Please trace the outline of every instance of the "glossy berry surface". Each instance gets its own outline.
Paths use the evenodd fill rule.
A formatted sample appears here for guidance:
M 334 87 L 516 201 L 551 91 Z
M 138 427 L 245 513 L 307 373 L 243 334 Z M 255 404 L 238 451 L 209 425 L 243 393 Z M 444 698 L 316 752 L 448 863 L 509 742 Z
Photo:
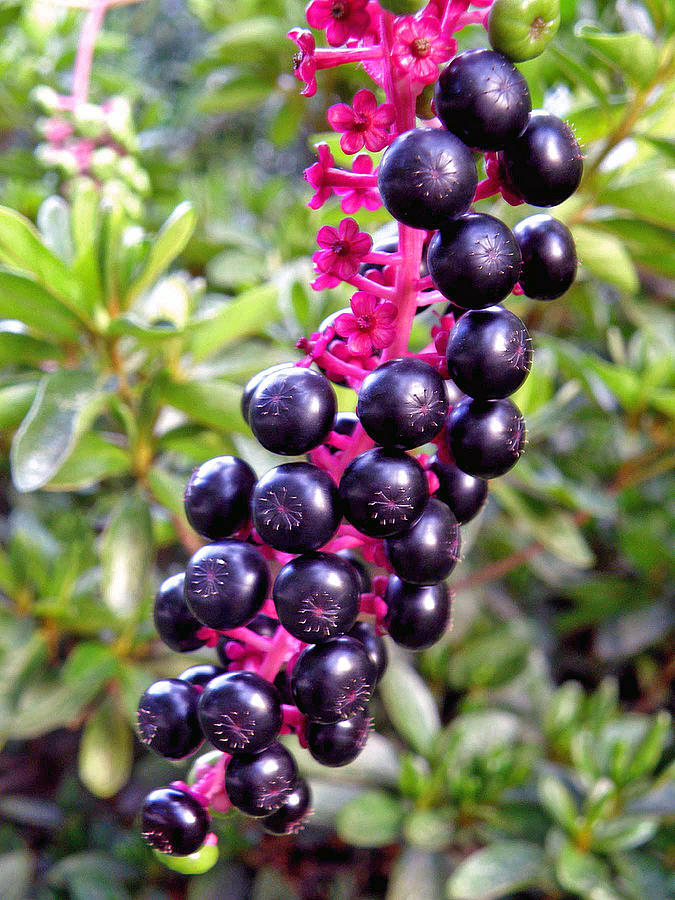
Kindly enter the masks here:
M 353 761 L 360 753 L 366 744 L 371 725 L 371 720 L 368 712 L 364 711 L 352 717 L 333 724 L 323 724 L 311 721 L 306 725 L 306 737 L 309 750 L 314 759 L 323 765 L 331 767 L 340 767 Z
M 376 678 L 376 670 L 362 644 L 353 638 L 342 636 L 305 649 L 294 664 L 291 677 L 291 686 L 294 699 L 299 709 L 314 721 L 330 724 L 353 716 L 366 710 Z
M 272 547 L 285 552 L 300 553 L 317 549 L 331 539 L 338 527 L 341 517 L 340 503 L 336 484 L 327 472 L 310 463 L 298 462 L 281 465 L 267 472 L 258 482 L 253 493 L 251 504 L 253 523 L 260 538 Z
M 353 434 L 355 428 L 358 423 L 358 417 L 353 412 L 341 412 L 337 414 L 332 430 L 339 434 L 349 437 Z
M 198 688 L 203 689 L 213 679 L 226 672 L 222 667 L 205 663 L 193 666 L 182 672 L 178 677 L 179 680 L 184 681 Z
M 178 652 L 188 652 L 203 647 L 204 641 L 196 635 L 202 627 L 202 623 L 197 620 L 188 607 L 184 595 L 185 573 L 180 573 L 166 579 L 159 588 L 155 600 L 153 614 L 155 627 L 163 642 L 172 649 Z
M 276 739 L 282 724 L 281 702 L 276 688 L 255 672 L 242 671 L 225 673 L 210 682 L 200 696 L 198 709 L 199 719 L 205 736 L 216 749 L 232 754 L 245 753 L 256 753 L 266 748 Z
M 463 524 L 474 518 L 486 502 L 488 494 L 488 485 L 486 480 L 469 475 L 452 464 L 443 463 L 434 455 L 428 467 L 439 478 L 439 488 L 433 496 L 447 505 L 453 513 L 459 524 Z
M 196 469 L 188 482 L 184 499 L 185 512 L 189 522 L 198 533 L 212 541 L 228 537 L 248 522 L 250 497 L 256 481 L 255 473 L 244 460 L 233 456 L 222 456 L 207 461 Z
M 307 819 L 311 812 L 311 793 L 308 783 L 302 778 L 298 778 L 294 790 L 284 798 L 282 804 L 277 811 L 261 819 L 261 824 L 268 833 L 281 836 L 295 834 L 302 830 Z
M 334 554 L 324 553 L 312 553 L 295 558 L 282 567 L 275 580 L 273 588 L 273 599 L 281 624 L 293 636 L 307 643 L 319 643 L 346 632 L 353 626 L 359 611 L 360 585 L 358 574 L 349 562 Z
M 560 22 L 560 0 L 494 0 L 488 16 L 488 34 L 491 46 L 516 62 L 528 60 L 540 55 L 557 32 Z
M 572 195 L 580 183 L 583 169 L 582 155 L 577 141 L 569 125 L 562 120 L 541 110 L 532 113 L 523 134 L 502 151 L 501 158 L 507 178 L 524 201 L 535 206 L 546 207 L 558 205 Z
M 193 554 L 186 567 L 185 582 L 185 595 L 189 608 L 197 619 L 205 625 L 217 629 L 229 629 L 246 624 L 258 613 L 266 597 L 269 584 L 269 572 L 266 562 L 258 550 L 251 545 L 236 541 L 224 541 L 207 545 Z
M 346 548 L 338 551 L 336 555 L 344 559 L 350 563 L 355 570 L 359 579 L 359 589 L 361 593 L 371 592 L 372 588 L 372 583 L 370 574 L 364 562 L 356 551 L 351 548 Z
M 523 220 L 515 226 L 513 233 L 520 247 L 522 258 L 522 265 L 519 282 L 526 296 L 542 300 L 551 300 L 559 297 L 567 291 L 574 281 L 577 269 L 577 256 L 574 240 L 570 231 L 563 223 L 545 214 L 537 214 Z
M 448 624 L 450 609 L 450 598 L 444 582 L 429 586 L 410 585 L 393 575 L 389 578 L 384 599 L 387 606 L 385 621 L 390 637 L 398 644 L 407 648 L 416 650 L 431 646 L 442 636 Z
M 467 399 L 452 410 L 448 420 L 448 442 L 457 466 L 468 474 L 487 479 L 502 475 L 515 465 L 523 451 L 526 438 L 525 422 L 516 405 L 509 399 L 483 401 Z
M 357 414 L 364 429 L 373 440 L 384 446 L 409 449 L 420 446 L 435 437 L 443 426 L 448 410 L 448 404 L 443 381 L 437 370 L 424 361 L 414 358 L 389 360 L 365 377 L 359 392 L 357 406 Z
M 423 469 L 415 459 L 402 451 L 374 448 L 357 456 L 345 470 L 340 483 L 339 490 L 345 516 L 362 533 L 375 537 L 391 536 L 404 530 L 416 521 L 422 513 L 428 498 L 428 489 Z
M 437 229 L 447 219 L 465 212 L 472 202 L 477 182 L 477 173 L 472 153 L 454 134 L 433 128 L 417 128 L 399 135 L 385 152 L 378 170 L 378 186 L 384 205 L 392 216 L 400 222 L 418 229 Z
M 181 759 L 193 753 L 203 742 L 203 736 L 199 724 L 197 713 L 199 692 L 193 685 L 178 679 L 166 679 L 153 683 L 140 698 L 137 713 L 137 726 L 139 737 L 143 743 L 159 755 L 172 759 Z
M 246 384 L 243 390 L 241 398 L 241 408 L 242 416 L 248 424 L 249 419 L 250 403 L 253 393 L 257 387 L 267 376 L 285 369 L 294 368 L 293 362 L 284 362 L 267 368 L 255 374 Z
M 524 381 L 530 371 L 532 360 L 531 338 L 523 322 L 515 315 L 501 306 L 495 306 L 480 310 L 470 310 L 455 325 L 450 333 L 446 351 L 448 370 L 456 385 L 468 396 L 483 399 L 496 399 L 506 397 L 515 392 Z
M 517 137 L 526 126 L 531 106 L 529 90 L 524 77 L 506 57 L 499 53 L 485 49 L 467 50 L 455 57 L 442 73 L 435 88 L 434 102 L 437 115 L 448 130 L 456 135 L 470 147 L 486 150 L 498 150 Z
M 386 553 L 397 575 L 408 582 L 423 585 L 435 584 L 447 577 L 454 568 L 460 556 L 460 535 L 458 523 L 450 509 L 440 501 L 431 497 L 422 515 L 410 529 L 395 537 L 385 540 Z
M 324 375 L 306 368 L 294 367 L 271 373 L 260 382 L 252 393 L 249 408 L 249 423 L 257 440 L 269 451 L 283 455 L 300 455 L 322 443 L 332 428 L 337 410 L 336 396 L 330 383 Z
M 498 303 L 510 293 L 518 279 L 521 261 L 519 247 L 510 229 L 501 221 L 490 215 L 473 213 L 460 217 L 448 223 L 435 235 L 430 243 L 427 258 L 432 280 L 441 293 L 455 303 L 467 309 L 481 309 Z
M 276 742 L 257 754 L 242 754 L 232 757 L 227 766 L 225 778 L 225 790 L 233 805 L 246 814 L 256 817 L 267 816 L 279 809 L 290 794 L 295 790 L 297 783 L 297 771 L 295 763 L 289 752 L 280 743 Z
M 376 684 L 380 680 L 386 669 L 388 658 L 386 645 L 382 637 L 377 632 L 373 624 L 359 620 L 348 633 L 349 636 L 359 641 L 363 646 L 370 660 L 375 667 L 376 675 Z
M 152 848 L 164 853 L 183 856 L 193 853 L 199 849 L 207 835 L 209 827 L 209 816 L 200 803 L 185 791 L 174 788 L 160 788 L 147 795 L 143 804 L 141 816 L 141 830 L 143 838 Z

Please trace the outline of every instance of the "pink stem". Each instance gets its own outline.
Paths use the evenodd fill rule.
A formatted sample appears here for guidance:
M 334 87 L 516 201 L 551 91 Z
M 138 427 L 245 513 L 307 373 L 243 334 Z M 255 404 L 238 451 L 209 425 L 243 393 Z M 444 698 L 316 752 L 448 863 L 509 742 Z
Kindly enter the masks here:
M 358 274 L 344 280 L 358 289 L 385 299 L 393 299 L 395 296 L 395 289 L 381 284 Z
M 270 638 L 264 637 L 259 635 L 250 629 L 245 627 L 231 629 L 226 632 L 226 636 L 234 640 L 240 641 L 250 648 L 257 650 L 262 653 L 266 653 L 270 648 L 272 642 Z
M 370 189 L 377 187 L 377 176 L 369 174 L 349 172 L 343 169 L 333 167 L 329 167 L 325 171 L 324 183 L 333 187 L 344 187 L 354 189 Z
M 272 638 L 266 655 L 258 670 L 259 675 L 269 681 L 273 681 L 283 664 L 296 652 L 300 642 L 287 633 L 282 626 L 279 626 L 273 638 Z
M 108 0 L 99 0 L 88 12 L 79 37 L 77 53 L 73 73 L 73 84 L 72 101 L 73 109 L 86 102 L 88 98 L 93 56 L 97 38 L 105 17 L 109 4 Z
M 450 0 L 447 5 L 441 23 L 441 32 L 448 36 L 452 35 L 456 29 L 456 24 L 461 15 L 466 12 L 470 4 L 470 0 Z

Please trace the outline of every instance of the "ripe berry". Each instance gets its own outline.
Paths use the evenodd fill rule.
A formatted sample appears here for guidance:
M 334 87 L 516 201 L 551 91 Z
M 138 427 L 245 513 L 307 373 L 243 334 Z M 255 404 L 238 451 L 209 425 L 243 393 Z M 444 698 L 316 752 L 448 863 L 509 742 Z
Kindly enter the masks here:
M 179 680 L 184 681 L 200 689 L 204 689 L 211 680 L 226 672 L 222 667 L 209 664 L 198 664 L 187 669 L 178 676 Z
M 185 573 L 179 573 L 165 580 L 160 587 L 156 595 L 153 614 L 155 627 L 159 635 L 166 645 L 175 651 L 180 652 L 187 652 L 203 647 L 204 641 L 196 635 L 202 627 L 202 623 L 195 618 L 187 605 L 184 594 Z
M 516 391 L 524 381 L 530 371 L 532 360 L 531 339 L 525 325 L 517 316 L 499 305 L 485 309 L 468 311 L 451 330 L 446 351 L 448 370 L 458 387 L 470 397 L 482 399 L 496 399 L 508 396 Z
M 282 724 L 281 702 L 276 688 L 255 672 L 242 671 L 225 673 L 212 680 L 205 688 L 199 700 L 198 712 L 201 725 L 205 735 L 214 747 L 229 754 L 246 753 L 258 753 L 275 741 Z
M 200 534 L 210 540 L 218 540 L 230 536 L 249 520 L 249 502 L 256 480 L 255 473 L 245 461 L 233 456 L 221 456 L 205 462 L 194 471 L 187 485 L 184 501 L 186 515 L 193 528 Z
M 354 623 L 359 612 L 360 584 L 357 573 L 350 563 L 334 554 L 324 553 L 312 553 L 295 558 L 282 567 L 276 578 L 273 589 L 273 599 L 281 624 L 291 635 L 307 643 L 319 643 L 346 632 Z
M 488 491 L 487 482 L 483 479 L 477 478 L 462 471 L 453 464 L 445 464 L 434 455 L 429 465 L 429 469 L 434 472 L 439 480 L 439 487 L 434 496 L 449 507 L 460 525 L 470 521 L 481 510 L 487 499 Z
M 408 449 L 420 446 L 434 438 L 442 427 L 448 412 L 448 404 L 443 380 L 438 371 L 424 361 L 415 358 L 391 359 L 366 376 L 359 391 L 357 406 L 357 414 L 364 429 L 373 440 L 388 447 L 400 447 Z
M 283 455 L 300 455 L 322 443 L 332 428 L 337 410 L 336 396 L 328 379 L 319 372 L 294 366 L 271 373 L 258 384 L 251 396 L 249 410 L 249 423 L 256 438 L 267 450 Z
M 370 729 L 371 721 L 368 711 L 363 711 L 352 717 L 333 724 L 323 724 L 312 721 L 308 722 L 306 729 L 306 735 L 309 752 L 322 766 L 337 767 L 345 765 L 351 762 L 360 754 L 366 743 Z
M 173 855 L 185 856 L 194 853 L 203 843 L 207 835 L 210 821 L 208 814 L 197 800 L 187 792 L 179 789 L 168 787 L 155 790 L 146 796 L 142 809 L 142 836 L 153 849 Z
M 295 368 L 294 364 L 290 362 L 284 362 L 267 368 L 255 374 L 246 384 L 243 390 L 241 398 L 241 408 L 242 416 L 247 423 L 249 422 L 250 403 L 253 392 L 262 381 L 269 375 L 287 368 Z
M 332 430 L 339 434 L 349 437 L 353 434 L 355 428 L 358 423 L 358 418 L 355 413 L 349 412 L 341 412 L 337 414 Z
M 293 696 L 300 711 L 315 721 L 330 724 L 353 716 L 366 710 L 375 681 L 376 671 L 362 644 L 353 638 L 342 636 L 305 649 L 298 658 L 292 670 L 291 685 Z
M 409 583 L 424 585 L 434 584 L 446 578 L 454 568 L 459 558 L 460 550 L 460 534 L 458 524 L 453 514 L 448 507 L 439 500 L 431 497 L 422 515 L 410 529 L 395 537 L 386 539 L 385 544 L 387 555 L 397 575 Z
M 318 548 L 331 539 L 338 527 L 341 517 L 337 487 L 330 474 L 305 461 L 280 465 L 266 473 L 258 482 L 254 490 L 251 504 L 253 523 L 263 541 L 278 550 L 293 553 L 307 552 Z
M 417 128 L 399 135 L 385 152 L 378 170 L 378 185 L 383 203 L 393 217 L 404 224 L 421 229 L 436 229 L 448 219 L 466 211 L 471 204 L 477 183 L 477 173 L 472 153 L 454 134 L 433 128 Z
M 285 797 L 281 806 L 276 812 L 262 818 L 261 823 L 268 833 L 281 836 L 295 834 L 302 830 L 311 812 L 311 792 L 305 779 L 299 777 L 293 791 Z
M 197 714 L 199 692 L 195 686 L 179 679 L 165 679 L 154 683 L 142 694 L 137 711 L 137 725 L 139 736 L 142 742 L 156 753 L 170 759 L 182 759 L 192 753 L 204 742 Z
M 359 641 L 363 646 L 369 658 L 375 667 L 376 671 L 376 678 L 375 683 L 379 682 L 386 669 L 388 658 L 387 649 L 383 639 L 377 632 L 375 628 L 372 624 L 362 621 L 357 621 L 347 635 Z
M 359 579 L 360 589 L 360 593 L 366 593 L 372 591 L 372 584 L 369 571 L 361 558 L 355 550 L 351 548 L 345 548 L 337 552 L 338 556 L 348 561 L 356 571 Z
M 345 516 L 362 533 L 374 537 L 391 536 L 404 530 L 416 521 L 422 513 L 428 498 L 428 489 L 424 472 L 417 460 L 402 451 L 379 448 L 374 448 L 357 456 L 345 470 L 340 483 L 339 490 Z
M 523 259 L 519 282 L 525 294 L 529 297 L 544 300 L 551 300 L 559 297 L 567 291 L 574 281 L 577 268 L 577 256 L 574 241 L 570 230 L 561 222 L 545 214 L 538 214 L 527 218 L 516 225 L 513 232 L 519 245 Z
M 521 261 L 520 250 L 511 230 L 501 221 L 490 215 L 473 213 L 467 214 L 445 224 L 431 241 L 427 257 L 430 273 L 434 283 L 444 296 L 466 309 L 479 309 L 493 305 L 504 299 L 512 290 L 518 279 Z
M 560 22 L 560 0 L 494 0 L 488 16 L 488 33 L 491 46 L 516 62 L 528 60 L 540 55 L 557 32 Z
M 580 182 L 583 169 L 582 155 L 577 141 L 569 125 L 562 120 L 541 110 L 537 110 L 531 113 L 529 121 L 523 133 L 502 151 L 501 159 L 507 178 L 524 201 L 532 205 L 546 207 L 558 205 L 573 194 Z
M 276 742 L 257 754 L 241 754 L 233 757 L 228 763 L 225 776 L 225 787 L 227 795 L 234 806 L 246 814 L 255 817 L 267 816 L 279 809 L 289 795 L 293 793 L 297 785 L 297 769 L 291 754 L 280 744 Z
M 428 586 L 420 586 L 406 583 L 393 574 L 389 579 L 384 599 L 388 608 L 385 621 L 389 635 L 397 643 L 407 648 L 416 650 L 431 646 L 442 636 L 448 623 L 450 607 L 450 598 L 444 582 Z
M 236 541 L 224 541 L 207 545 L 196 552 L 188 562 L 185 575 L 185 595 L 189 608 L 198 620 L 211 628 L 225 630 L 246 624 L 258 613 L 267 595 L 269 584 L 269 570 L 263 557 L 254 546 Z
M 526 434 L 525 422 L 519 410 L 510 399 L 482 401 L 467 398 L 452 410 L 448 420 L 448 443 L 456 464 L 461 470 L 471 475 L 488 479 L 502 475 L 515 465 L 524 449 Z
M 469 146 L 483 150 L 498 150 L 517 137 L 525 128 L 531 108 L 530 94 L 525 78 L 504 55 L 487 49 L 467 50 L 456 56 L 442 73 L 436 85 L 434 99 L 436 113 L 447 129 Z

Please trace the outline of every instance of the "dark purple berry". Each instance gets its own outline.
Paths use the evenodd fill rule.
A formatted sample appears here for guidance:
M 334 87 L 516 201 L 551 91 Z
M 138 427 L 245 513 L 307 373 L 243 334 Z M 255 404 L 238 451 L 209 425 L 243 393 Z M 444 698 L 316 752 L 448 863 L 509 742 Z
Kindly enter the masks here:
M 404 530 L 416 521 L 422 513 L 428 498 L 428 489 L 424 471 L 416 459 L 402 451 L 385 449 L 377 447 L 362 453 L 353 460 L 343 474 L 339 488 L 344 514 L 348 521 L 364 534 L 375 537 L 391 536 Z
M 479 309 L 499 303 L 511 292 L 519 277 L 521 259 L 519 247 L 511 231 L 503 222 L 487 214 L 469 213 L 449 222 L 431 240 L 427 256 L 430 273 L 434 283 L 444 296 L 466 309 Z
M 243 390 L 241 400 L 241 408 L 242 416 L 248 424 L 249 418 L 250 402 L 252 394 L 259 384 L 269 375 L 287 368 L 294 368 L 294 364 L 290 362 L 283 362 L 285 363 L 276 364 L 257 373 L 247 382 Z
M 448 370 L 460 390 L 471 397 L 479 399 L 497 399 L 509 396 L 519 388 L 529 373 L 532 362 L 531 338 L 523 322 L 515 315 L 501 306 L 495 306 L 480 310 L 470 310 L 454 326 L 450 333 L 446 351 Z
M 583 159 L 579 145 L 569 125 L 562 120 L 541 110 L 531 112 L 529 121 L 523 133 L 502 151 L 501 160 L 508 180 L 525 202 L 535 206 L 546 207 L 558 205 L 572 195 L 579 185 L 583 170 Z
M 360 589 L 360 593 L 366 593 L 372 591 L 372 584 L 370 574 L 364 562 L 358 554 L 356 550 L 352 548 L 345 548 L 337 552 L 338 556 L 348 561 L 355 569 L 359 578 Z
M 448 404 L 442 377 L 430 364 L 415 358 L 391 359 L 366 376 L 359 391 L 357 406 L 357 414 L 365 431 L 376 443 L 389 447 L 398 447 L 409 449 L 420 446 L 434 438 L 442 428 L 448 411 Z
M 444 384 L 446 397 L 448 401 L 448 407 L 450 409 L 463 399 L 464 399 L 465 395 L 451 379 L 445 379 Z
M 275 835 L 282 836 L 296 834 L 302 830 L 311 812 L 311 794 L 309 786 L 305 780 L 299 777 L 293 791 L 285 797 L 281 806 L 276 812 L 262 818 L 261 823 L 267 832 Z
M 574 281 L 577 268 L 577 257 L 575 245 L 571 232 L 563 223 L 545 214 L 538 214 L 527 218 L 516 225 L 513 231 L 520 248 L 522 257 L 522 265 L 519 282 L 526 296 L 542 300 L 551 300 L 559 297 L 567 291 Z
M 363 646 L 369 658 L 375 667 L 376 671 L 376 683 L 379 682 L 386 669 L 388 658 L 387 649 L 383 639 L 377 632 L 374 625 L 363 621 L 358 621 L 348 633 L 349 636 L 359 641 Z
M 200 689 L 204 689 L 211 680 L 225 673 L 225 669 L 219 666 L 204 663 L 206 664 L 198 664 L 191 667 L 182 672 L 178 677 L 179 680 L 184 681 Z
M 477 173 L 472 153 L 456 136 L 440 129 L 418 128 L 399 135 L 385 152 L 378 170 L 378 185 L 383 203 L 391 215 L 400 222 L 418 229 L 437 229 L 448 219 L 466 211 L 472 202 L 477 182 Z
M 281 568 L 273 585 L 273 599 L 281 624 L 291 635 L 307 643 L 319 643 L 346 632 L 353 626 L 359 611 L 360 595 L 360 582 L 357 572 L 349 562 L 334 554 L 324 553 L 312 553 L 295 558 Z
M 448 443 L 456 464 L 460 469 L 470 475 L 487 479 L 502 475 L 515 465 L 523 451 L 526 438 L 526 429 L 524 419 L 515 404 L 509 399 L 483 401 L 468 398 L 452 410 L 448 420 Z
M 313 720 L 327 724 L 346 719 L 366 710 L 376 678 L 376 670 L 364 647 L 359 641 L 349 637 L 341 636 L 303 650 L 293 668 L 291 678 L 292 693 L 298 708 Z
M 257 440 L 269 451 L 283 455 L 299 455 L 314 448 L 323 442 L 332 428 L 337 410 L 337 403 L 335 393 L 328 379 L 321 373 L 295 366 L 271 373 L 258 384 L 251 396 L 249 410 L 249 424 Z
M 153 616 L 156 630 L 165 644 L 175 651 L 180 652 L 187 652 L 203 647 L 204 641 L 196 635 L 203 626 L 193 615 L 187 605 L 184 594 L 185 573 L 180 573 L 166 579 L 159 588 L 155 599 Z
M 447 577 L 454 568 L 459 558 L 460 550 L 460 535 L 458 523 L 450 509 L 440 501 L 431 497 L 422 515 L 410 529 L 395 537 L 386 539 L 385 544 L 386 553 L 395 571 L 399 577 L 410 583 L 425 585 L 435 584 Z
M 325 724 L 309 721 L 306 728 L 306 736 L 309 750 L 312 756 L 323 765 L 331 767 L 340 767 L 353 761 L 360 753 L 366 744 L 371 725 L 371 720 L 368 712 L 364 711 L 352 717 L 333 724 Z
M 488 493 L 488 484 L 484 479 L 475 477 L 464 472 L 452 464 L 445 464 L 434 455 L 428 467 L 439 478 L 439 488 L 433 496 L 447 505 L 461 526 L 476 516 L 486 502 Z
M 140 699 L 137 712 L 137 727 L 139 736 L 142 742 L 156 753 L 170 759 L 182 759 L 192 753 L 204 742 L 197 714 L 199 691 L 194 685 L 178 679 L 165 679 L 154 683 L 143 694 Z
M 389 579 L 384 599 L 388 607 L 385 622 L 389 634 L 395 642 L 407 648 L 416 650 L 431 646 L 442 636 L 448 624 L 450 609 L 450 598 L 444 582 L 428 586 L 420 586 L 406 583 L 393 574 Z
M 154 849 L 166 854 L 185 856 L 196 852 L 203 843 L 208 833 L 210 822 L 208 814 L 199 802 L 187 792 L 179 789 L 168 787 L 154 790 L 146 796 L 142 809 L 141 833 L 146 842 Z
M 332 430 L 339 434 L 347 437 L 351 437 L 358 423 L 358 418 L 355 413 L 349 412 L 341 412 L 337 414 Z
M 210 682 L 204 690 L 199 700 L 199 719 L 205 736 L 215 748 L 230 754 L 244 753 L 257 753 L 269 746 L 278 736 L 282 723 L 281 701 L 275 687 L 255 672 L 242 671 L 225 673 Z
M 276 741 L 258 754 L 241 754 L 233 757 L 228 763 L 225 778 L 225 790 L 232 804 L 247 815 L 258 817 L 268 816 L 282 807 L 286 798 L 290 796 L 297 787 L 297 769 L 291 754 L 280 744 Z
M 253 493 L 251 507 L 254 527 L 263 541 L 278 550 L 291 553 L 302 553 L 317 549 L 329 541 L 336 532 L 341 516 L 337 487 L 329 473 L 306 461 L 283 464 L 267 472 L 258 482 Z
M 448 130 L 456 135 L 470 147 L 486 150 L 498 150 L 519 136 L 527 124 L 531 106 L 530 94 L 525 78 L 504 55 L 487 49 L 474 49 L 459 54 L 442 73 L 436 85 L 434 99 L 436 114 Z
M 232 456 L 222 456 L 207 461 L 194 470 L 186 488 L 184 502 L 186 515 L 193 528 L 200 534 L 210 540 L 219 540 L 231 535 L 249 521 L 249 503 L 256 480 L 255 474 L 249 465 L 240 458 Z
M 207 545 L 196 552 L 187 563 L 185 578 L 185 596 L 191 611 L 203 624 L 215 629 L 225 630 L 245 625 L 258 613 L 266 598 L 269 585 L 269 572 L 266 562 L 258 550 L 252 545 L 236 541 L 225 541 Z

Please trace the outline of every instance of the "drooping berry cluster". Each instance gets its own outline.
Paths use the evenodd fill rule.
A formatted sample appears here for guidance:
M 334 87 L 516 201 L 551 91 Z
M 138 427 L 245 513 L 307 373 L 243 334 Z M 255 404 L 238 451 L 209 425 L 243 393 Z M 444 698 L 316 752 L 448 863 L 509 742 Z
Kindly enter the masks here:
M 465 24 L 481 22 L 501 36 L 499 16 L 513 16 L 513 2 L 431 2 L 416 15 L 396 16 L 372 0 L 313 0 L 307 8 L 308 23 L 325 30 L 330 48 L 317 49 L 311 32 L 295 29 L 296 73 L 312 95 L 318 69 L 358 61 L 386 94 L 386 104 L 365 89 L 327 114 L 347 154 L 385 150 L 377 171 L 369 154 L 357 155 L 350 172 L 336 166 L 327 144 L 318 145 L 318 160 L 305 174 L 315 193 L 309 205 L 317 209 L 336 193 L 349 213 L 383 204 L 399 224 L 372 239 L 351 217 L 318 231 L 315 289 L 353 285 L 350 307 L 328 317 L 314 334 L 298 342 L 305 358 L 261 371 L 243 389 L 242 412 L 258 442 L 270 452 L 301 459 L 282 463 L 258 478 L 245 461 L 228 456 L 207 461 L 193 473 L 184 495 L 187 520 L 209 542 L 190 557 L 184 573 L 166 580 L 156 597 L 155 624 L 162 639 L 177 652 L 216 646 L 221 666 L 202 665 L 151 686 L 139 703 L 139 735 L 150 748 L 174 760 L 193 754 L 205 739 L 223 755 L 204 757 L 191 787 L 181 782 L 148 795 L 143 812 L 143 834 L 162 853 L 186 855 L 211 842 L 207 809 L 237 808 L 277 835 L 299 829 L 310 809 L 310 791 L 278 735 L 291 732 L 325 766 L 344 766 L 362 751 L 370 726 L 367 703 L 386 666 L 385 632 L 401 646 L 415 650 L 435 643 L 447 628 L 452 600 L 445 582 L 460 557 L 460 526 L 476 516 L 487 498 L 488 480 L 509 471 L 524 449 L 526 424 L 510 396 L 523 384 L 532 364 L 531 340 L 523 321 L 499 304 L 512 292 L 549 300 L 562 295 L 575 278 L 576 254 L 568 228 L 545 214 L 530 216 L 511 231 L 502 221 L 471 209 L 473 202 L 500 192 L 508 202 L 552 206 L 571 196 L 581 177 L 581 153 L 565 122 L 532 109 L 526 81 L 506 56 L 490 49 L 460 53 L 439 76 L 438 63 L 450 60 L 456 48 L 452 35 Z M 414 314 L 437 302 L 445 304 L 426 348 L 416 354 L 408 348 Z M 435 120 L 416 128 L 416 98 L 434 81 Z M 338 412 L 332 381 L 357 391 L 356 412 Z M 481 153 L 486 176 L 480 183 L 475 159 Z M 433 443 L 436 455 L 410 453 Z M 514 59 L 532 51 L 521 41 Z

